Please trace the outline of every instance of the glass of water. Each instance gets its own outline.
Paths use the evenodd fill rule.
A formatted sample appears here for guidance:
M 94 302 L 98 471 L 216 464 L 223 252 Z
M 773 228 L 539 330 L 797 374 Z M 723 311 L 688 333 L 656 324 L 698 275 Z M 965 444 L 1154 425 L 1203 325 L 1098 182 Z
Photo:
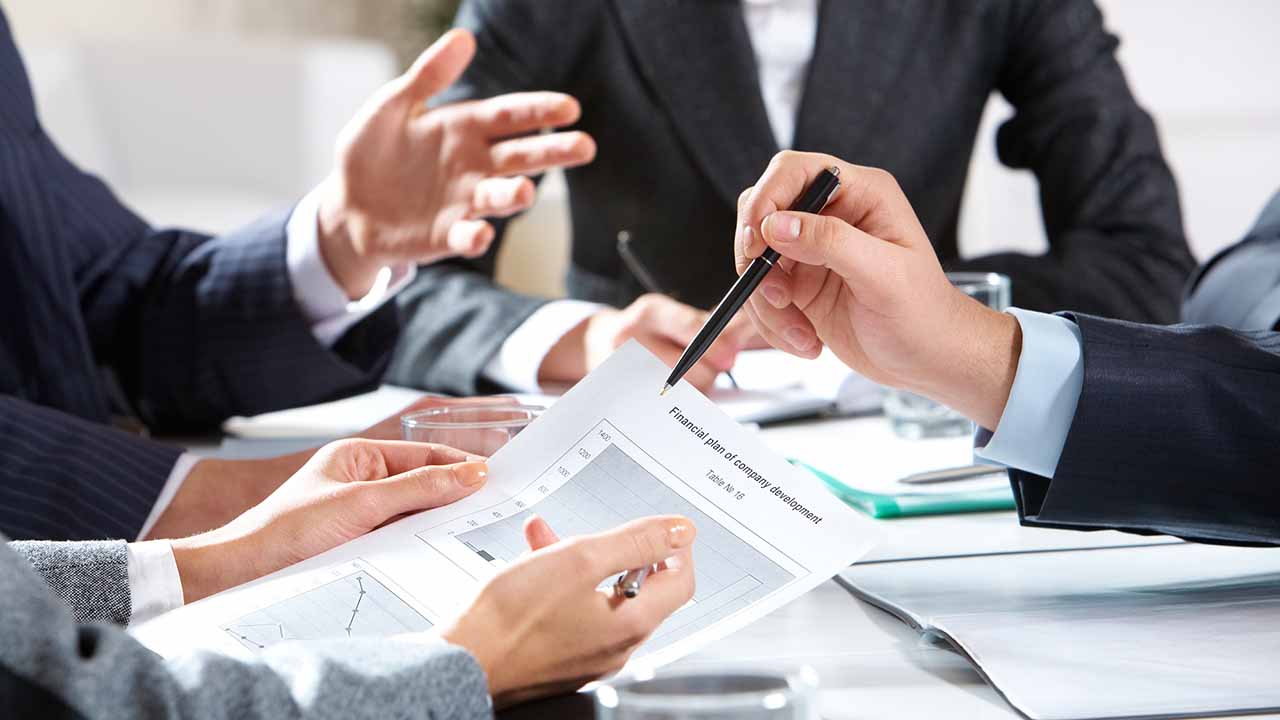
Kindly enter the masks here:
M 806 666 L 789 672 L 763 669 L 745 669 L 669 671 L 655 675 L 649 674 L 608 683 L 595 690 L 596 718 L 604 720 L 817 720 L 817 697 L 818 677 L 814 670 Z
M 966 435 L 973 433 L 973 426 L 970 421 L 949 408 L 924 397 L 903 390 L 891 389 L 885 395 L 884 410 L 896 434 L 907 439 L 915 439 Z M 1008 277 L 999 273 L 955 272 L 946 274 L 954 286 L 991 308 L 1002 312 L 1009 307 L 1011 300 L 1011 284 Z
M 405 415 L 400 418 L 404 440 L 442 444 L 477 455 L 490 456 L 537 418 L 546 410 L 543 406 L 519 404 L 514 402 L 478 401 L 474 403 L 445 405 Z

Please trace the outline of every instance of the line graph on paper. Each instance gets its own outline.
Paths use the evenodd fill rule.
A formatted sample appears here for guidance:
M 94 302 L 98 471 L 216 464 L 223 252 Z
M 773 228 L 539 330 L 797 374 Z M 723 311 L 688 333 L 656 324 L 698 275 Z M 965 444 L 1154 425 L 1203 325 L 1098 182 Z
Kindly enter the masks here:
M 484 579 L 527 551 L 522 524 L 535 511 L 562 537 L 599 532 L 636 518 L 656 514 L 679 514 L 691 519 L 698 531 L 693 551 L 697 587 L 692 601 L 665 622 L 650 641 L 672 642 L 746 606 L 791 582 L 797 574 L 783 566 L 785 558 L 773 558 L 752 546 L 656 476 L 666 471 L 608 421 L 603 421 L 511 500 L 420 533 L 418 537 L 477 579 Z
M 233 620 L 222 627 L 224 631 L 243 646 L 255 652 L 287 640 L 335 639 L 374 636 L 385 636 L 431 629 L 432 623 L 360 563 L 349 563 L 321 584 Z

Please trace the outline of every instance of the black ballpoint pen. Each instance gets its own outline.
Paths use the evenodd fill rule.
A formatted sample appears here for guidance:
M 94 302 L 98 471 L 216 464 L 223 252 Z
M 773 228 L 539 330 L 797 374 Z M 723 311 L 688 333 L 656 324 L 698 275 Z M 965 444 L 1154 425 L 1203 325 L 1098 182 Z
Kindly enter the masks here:
M 766 248 L 765 252 L 754 260 L 734 284 L 709 317 L 701 329 L 676 363 L 661 392 L 665 394 L 672 387 L 693 367 L 718 337 L 725 327 L 776 263 L 780 256 L 773 248 Z M 789 210 L 799 212 L 816 213 L 822 210 L 839 185 L 839 168 L 833 166 L 821 172 Z

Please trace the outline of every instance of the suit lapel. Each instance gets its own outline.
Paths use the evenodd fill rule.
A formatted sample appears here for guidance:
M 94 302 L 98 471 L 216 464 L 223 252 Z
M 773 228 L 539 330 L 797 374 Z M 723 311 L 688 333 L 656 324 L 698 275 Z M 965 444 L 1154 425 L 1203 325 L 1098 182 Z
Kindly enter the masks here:
M 755 182 L 777 150 L 761 96 L 753 53 L 739 0 L 613 0 L 621 26 L 641 73 L 694 159 L 727 202 L 734 206 L 741 190 Z
M 828 153 L 854 163 L 863 162 L 858 156 L 877 141 L 867 136 L 907 59 L 907 50 L 919 32 L 921 7 L 911 0 L 822 0 L 816 40 L 807 81 L 798 113 L 794 149 Z

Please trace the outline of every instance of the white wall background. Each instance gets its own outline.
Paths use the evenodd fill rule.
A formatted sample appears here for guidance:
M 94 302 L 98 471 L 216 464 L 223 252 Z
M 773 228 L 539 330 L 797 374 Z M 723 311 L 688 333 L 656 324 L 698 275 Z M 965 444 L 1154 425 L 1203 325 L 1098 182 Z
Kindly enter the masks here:
M 100 173 L 155 223 L 196 225 L 219 231 L 249 220 L 260 208 L 299 196 L 328 163 L 329 136 L 362 97 L 395 69 L 393 56 L 368 43 L 372 39 L 393 43 L 402 62 L 424 39 L 405 40 L 413 34 L 406 0 L 5 0 L 4 7 L 31 65 L 46 122 L 73 158 Z M 1194 254 L 1201 259 L 1241 236 L 1265 200 L 1280 186 L 1280 0 L 1099 0 L 1111 29 L 1121 37 L 1120 56 L 1137 96 L 1155 116 L 1167 155 L 1179 181 L 1187 230 Z M 1033 178 L 999 166 L 994 153 L 994 128 L 1010 109 L 994 97 L 984 123 L 962 219 L 961 244 L 967 255 L 1004 247 L 1038 253 L 1045 248 Z M 539 207 L 521 222 L 520 241 L 508 245 L 500 273 L 510 285 L 545 294 L 559 293 L 566 231 L 563 185 L 554 181 L 542 191 Z M 191 119 L 179 133 L 160 133 L 117 106 L 140 100 L 170 108 L 169 117 Z M 143 59 L 187 47 L 186 59 L 169 66 Z M 246 123 L 237 106 L 248 93 L 262 121 Z M 195 56 L 199 82 L 183 83 L 177 73 Z M 181 152 L 154 149 L 167 136 L 170 149 L 184 142 Z M 246 138 L 240 156 L 234 150 L 236 137 Z M 124 95 L 102 91 L 104 86 L 128 89 Z M 329 117 L 306 123 L 322 107 Z M 305 91 L 272 91 L 301 83 Z M 83 44 L 94 52 L 67 52 Z

